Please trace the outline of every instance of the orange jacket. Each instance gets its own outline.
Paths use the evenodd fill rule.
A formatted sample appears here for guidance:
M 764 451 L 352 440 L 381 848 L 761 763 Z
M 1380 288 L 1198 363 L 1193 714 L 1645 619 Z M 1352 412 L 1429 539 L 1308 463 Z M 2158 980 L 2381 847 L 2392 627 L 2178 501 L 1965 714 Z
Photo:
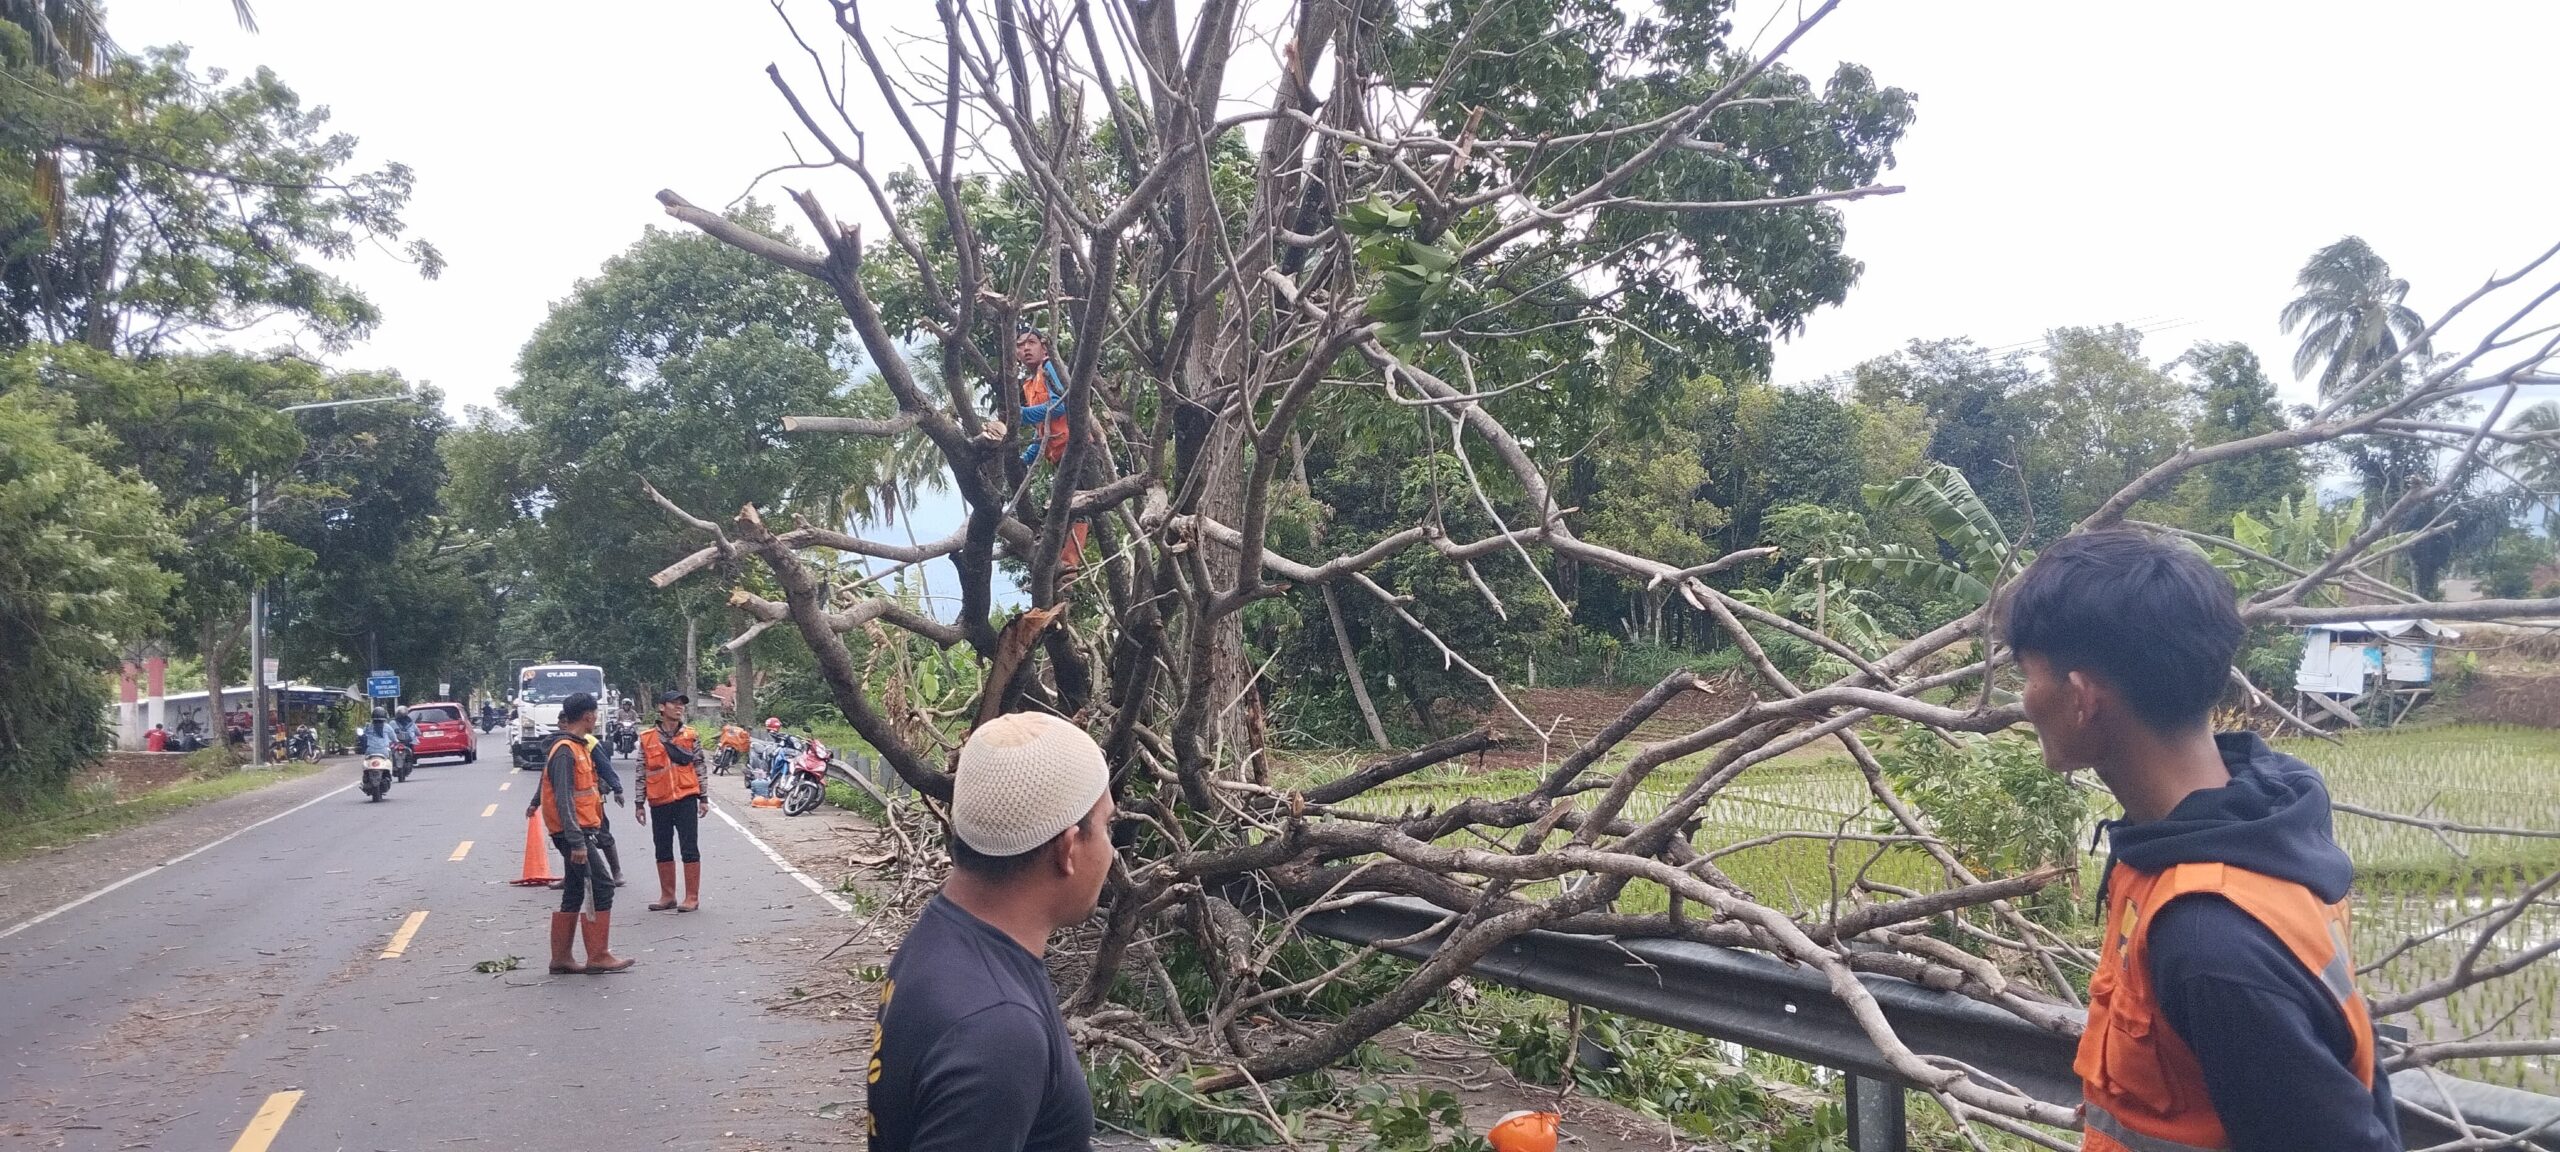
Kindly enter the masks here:
M 2374 1075 L 2374 1035 L 2367 1006 L 2354 985 L 2346 902 L 2326 906 L 2305 886 L 2220 863 L 2186 863 L 2148 874 L 2118 862 L 2109 875 L 2105 936 L 2099 965 L 2091 980 L 2088 1018 L 2074 1064 L 2084 1088 L 2085 1152 L 2178 1152 L 2229 1147 L 2228 1136 L 2210 1100 L 2201 1066 L 2161 1013 L 2149 975 L 2146 937 L 2157 912 L 2175 898 L 2195 894 L 2218 894 L 2268 928 L 2307 970 L 2318 974 L 2337 999 L 2356 1042 L 2351 1067 L 2369 1089 Z
M 663 805 L 702 796 L 698 767 L 700 760 L 698 737 L 690 726 L 681 727 L 673 740 L 674 745 L 688 753 L 691 763 L 678 764 L 669 756 L 665 738 L 659 728 L 654 725 L 643 730 L 637 739 L 642 761 L 641 776 L 645 798 L 650 805 Z
M 750 732 L 741 726 L 730 724 L 722 727 L 719 737 L 720 746 L 742 753 L 750 751 L 752 738 Z
M 572 816 L 581 829 L 598 828 L 604 823 L 603 807 L 592 759 L 583 741 L 575 737 L 562 736 L 554 742 L 550 752 L 554 753 L 564 745 L 570 749 L 573 757 L 571 796 Z M 549 833 L 557 835 L 563 832 L 550 774 L 546 767 L 539 785 L 538 805 Z

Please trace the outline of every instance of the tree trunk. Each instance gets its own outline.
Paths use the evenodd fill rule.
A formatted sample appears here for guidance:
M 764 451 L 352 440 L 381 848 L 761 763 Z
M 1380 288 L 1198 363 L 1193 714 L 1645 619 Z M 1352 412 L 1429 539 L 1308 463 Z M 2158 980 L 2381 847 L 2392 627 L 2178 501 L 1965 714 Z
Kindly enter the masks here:
M 1319 586 L 1337 648 L 1357 706 L 1376 746 L 1382 750 L 1388 749 L 1391 745 L 1367 688 L 1332 585 L 1325 584 Z
M 675 682 L 678 689 L 689 698 L 696 694 L 697 686 L 698 651 L 698 620 L 688 612 L 686 622 L 682 669 Z
M 756 711 L 755 686 L 756 675 L 751 643 L 736 648 L 733 669 L 733 718 L 741 724 L 750 723 Z M 743 611 L 733 609 L 731 615 L 734 633 L 742 633 L 753 624 Z

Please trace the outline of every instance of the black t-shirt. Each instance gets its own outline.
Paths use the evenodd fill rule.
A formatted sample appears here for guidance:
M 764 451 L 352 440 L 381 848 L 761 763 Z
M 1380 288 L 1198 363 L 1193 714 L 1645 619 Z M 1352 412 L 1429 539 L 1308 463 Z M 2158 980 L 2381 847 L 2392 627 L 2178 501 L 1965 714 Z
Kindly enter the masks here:
M 1088 1085 L 1056 1002 L 1055 989 L 1041 960 L 999 931 L 936 894 L 888 966 L 869 1071 L 870 1150 L 878 1152 L 1087 1152 L 1093 1125 Z

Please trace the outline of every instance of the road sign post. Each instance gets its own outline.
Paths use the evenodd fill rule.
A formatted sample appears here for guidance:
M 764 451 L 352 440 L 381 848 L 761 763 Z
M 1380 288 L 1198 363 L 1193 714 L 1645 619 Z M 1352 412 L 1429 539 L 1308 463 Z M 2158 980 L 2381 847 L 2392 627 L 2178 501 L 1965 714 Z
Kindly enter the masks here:
M 387 699 L 395 699 L 401 695 L 400 679 L 396 673 L 388 670 L 374 670 L 367 676 L 366 685 L 368 697 L 378 700 Z

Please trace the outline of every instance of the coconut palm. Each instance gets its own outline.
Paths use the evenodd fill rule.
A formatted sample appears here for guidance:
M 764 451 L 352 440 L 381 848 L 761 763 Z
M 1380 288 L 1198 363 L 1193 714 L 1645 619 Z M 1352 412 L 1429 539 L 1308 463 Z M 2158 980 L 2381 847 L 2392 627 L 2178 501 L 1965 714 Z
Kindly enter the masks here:
M 2392 275 L 2389 265 L 2360 237 L 2348 236 L 2317 251 L 2297 274 L 2296 286 L 2302 294 L 2286 305 L 2279 319 L 2284 333 L 2304 330 L 2292 364 L 2297 377 L 2309 376 L 2317 367 L 2320 393 L 2324 398 L 2373 367 L 2400 355 L 2405 347 L 2414 358 L 2427 355 L 2424 320 L 2403 302 L 2410 284 Z
M 2501 467 L 2517 482 L 2539 499 L 2547 501 L 2560 492 L 2560 401 L 2544 400 L 2519 414 L 2505 427 L 2508 432 L 2523 435 L 2537 435 L 2544 438 L 2510 447 L 2504 455 Z
M 103 7 L 92 0 L 0 0 L 0 21 L 17 25 L 29 35 L 38 64 L 67 79 L 77 75 L 95 75 L 117 56 L 118 50 L 105 31 Z M 232 0 L 235 17 L 243 29 L 253 33 L 259 30 L 249 0 Z

